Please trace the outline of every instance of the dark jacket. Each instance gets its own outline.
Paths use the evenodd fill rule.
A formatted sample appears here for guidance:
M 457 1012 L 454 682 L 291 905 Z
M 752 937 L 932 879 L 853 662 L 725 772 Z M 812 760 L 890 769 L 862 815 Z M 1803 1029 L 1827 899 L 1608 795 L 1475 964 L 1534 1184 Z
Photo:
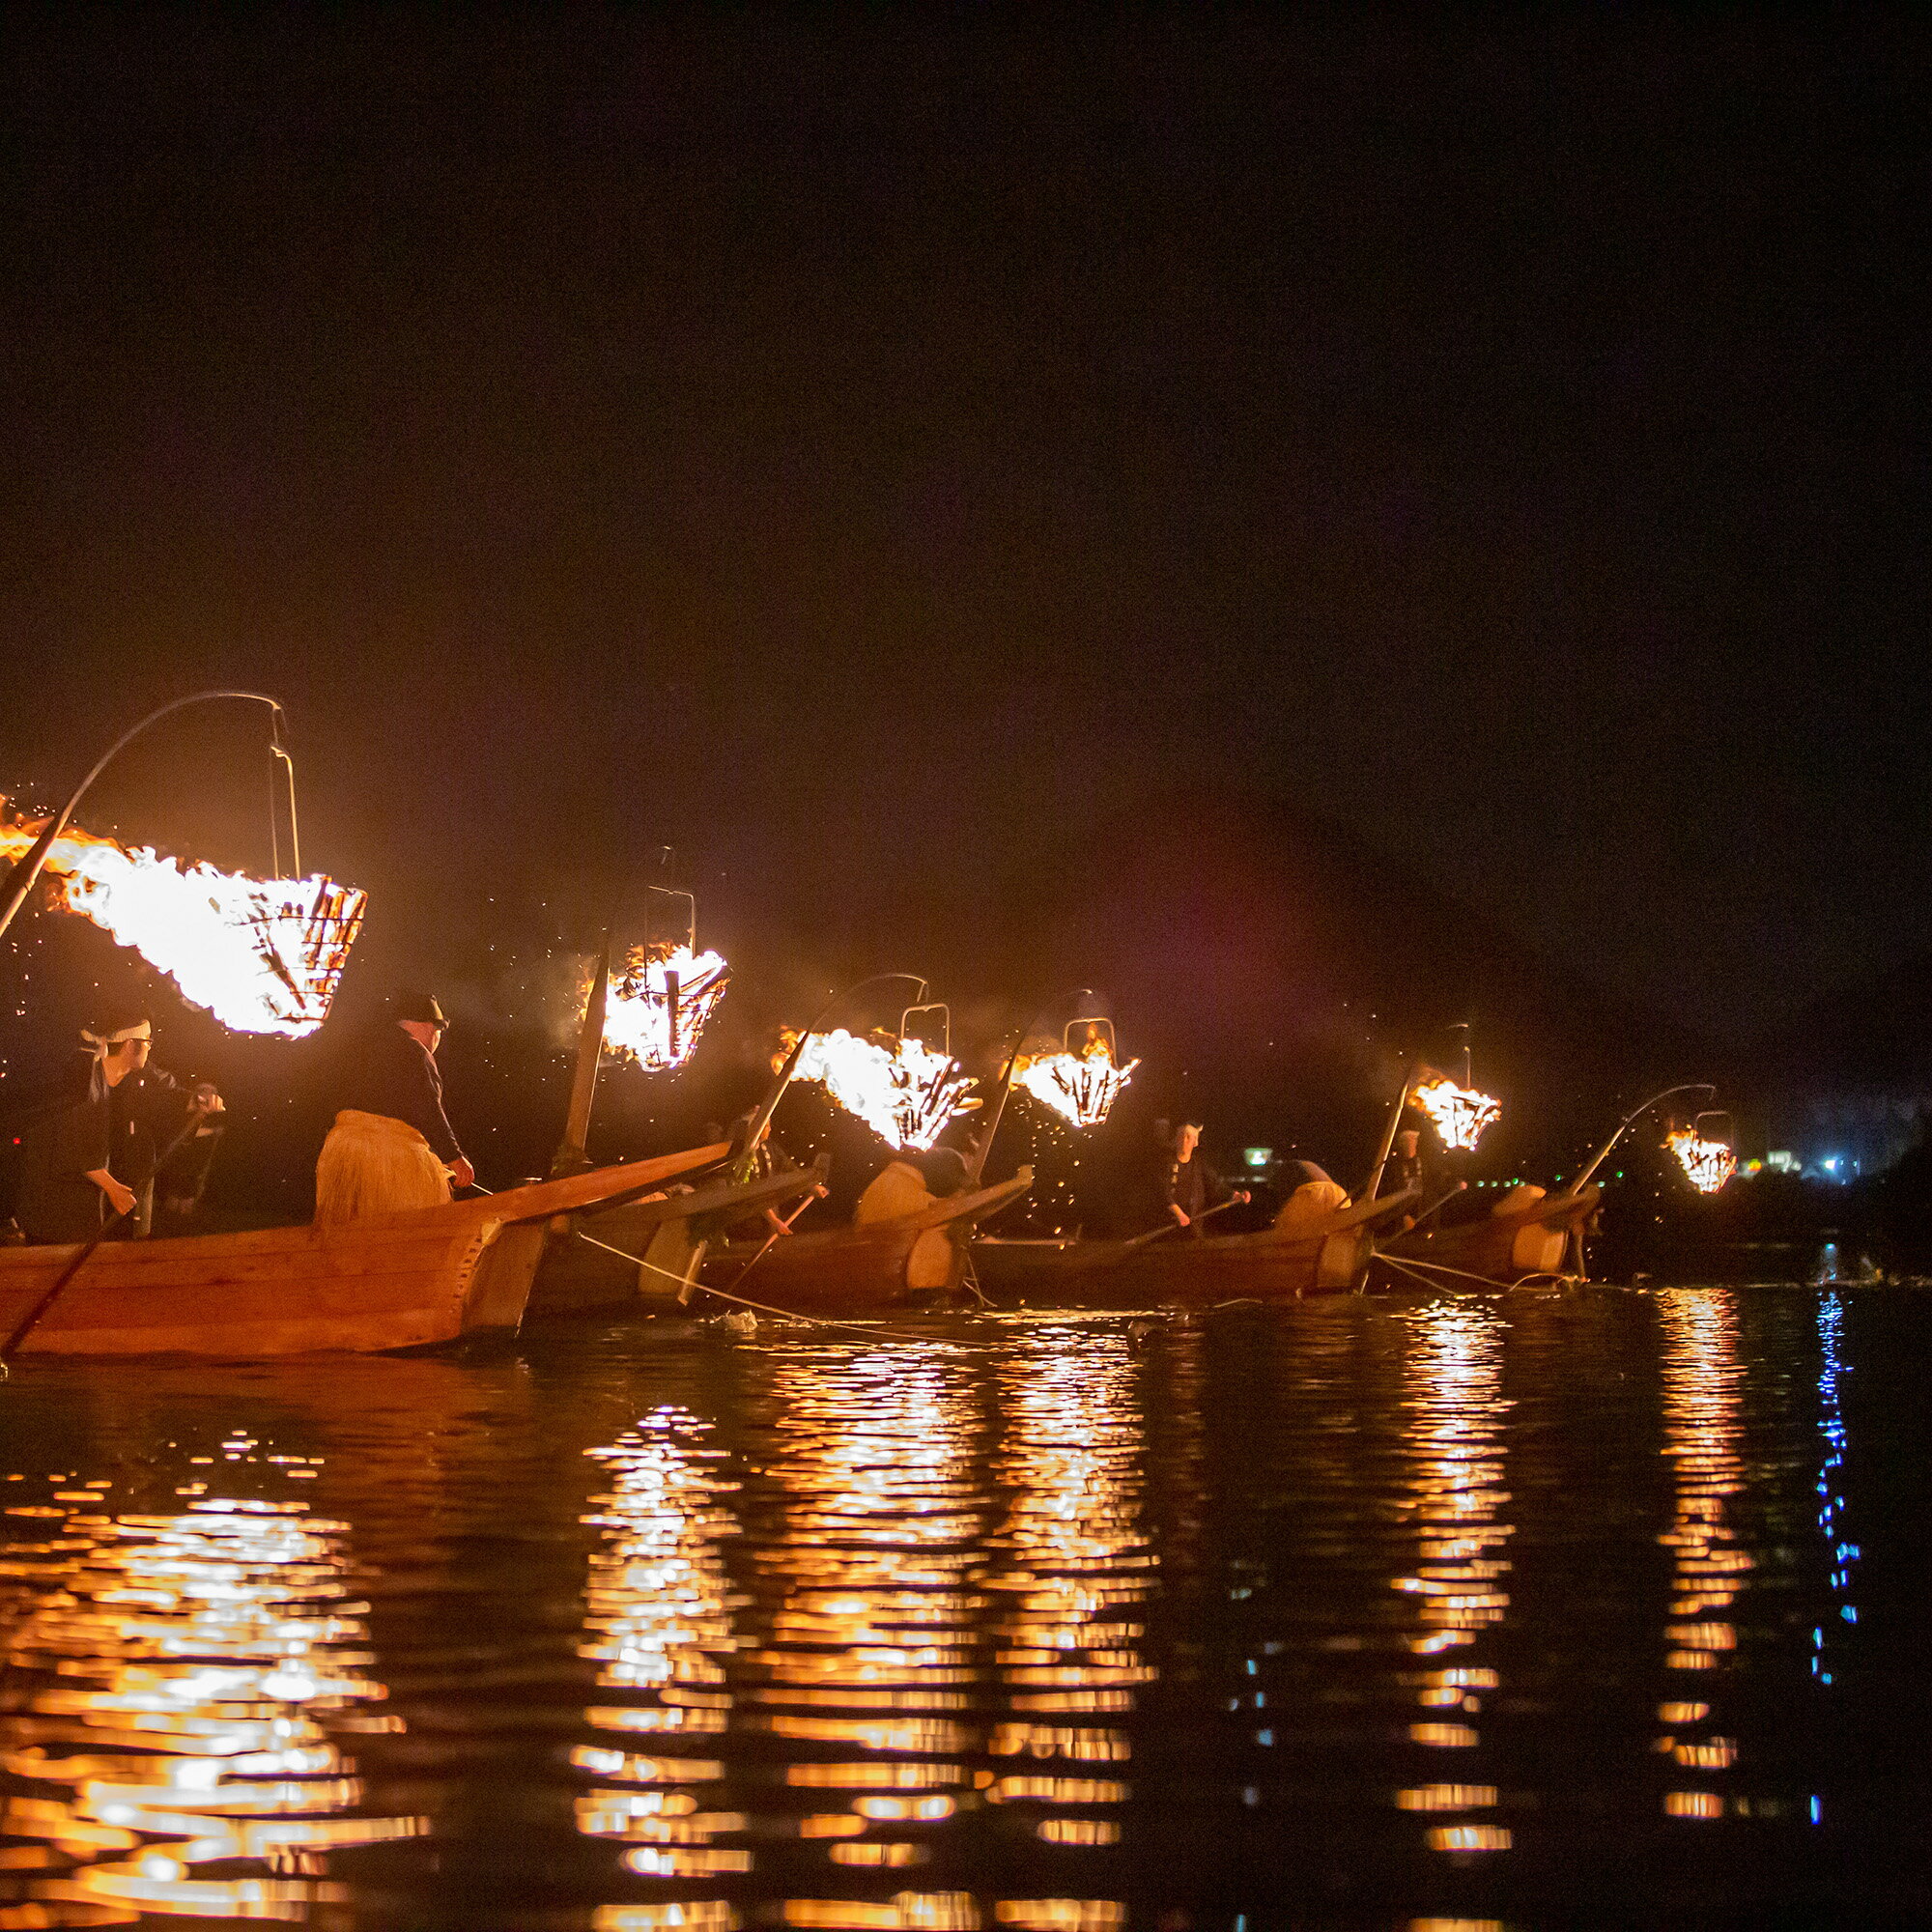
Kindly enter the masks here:
M 192 1095 L 171 1075 L 152 1065 L 110 1088 L 98 1061 L 76 1069 L 16 1122 L 12 1130 L 17 1160 L 14 1215 L 30 1239 L 46 1242 L 89 1241 L 101 1234 L 112 1218 L 106 1196 L 86 1175 L 104 1169 L 139 1196 L 154 1178 L 156 1163 L 175 1143 L 187 1118 Z
M 336 1084 L 335 1103 L 338 1110 L 356 1110 L 402 1121 L 419 1132 L 437 1155 L 448 1165 L 464 1156 L 444 1113 L 441 1079 L 433 1055 L 396 1022 L 386 1020 L 362 1035 L 345 1060 Z
M 1227 1197 L 1229 1191 L 1219 1176 L 1197 1148 L 1191 1158 L 1184 1163 L 1172 1153 L 1167 1156 L 1162 1169 L 1161 1203 L 1164 1209 L 1179 1206 L 1191 1221 Z
M 1410 1188 L 1423 1189 L 1425 1185 L 1424 1160 L 1420 1152 L 1410 1157 L 1397 1152 L 1390 1155 L 1384 1166 L 1378 1190 L 1378 1197 L 1401 1193 Z

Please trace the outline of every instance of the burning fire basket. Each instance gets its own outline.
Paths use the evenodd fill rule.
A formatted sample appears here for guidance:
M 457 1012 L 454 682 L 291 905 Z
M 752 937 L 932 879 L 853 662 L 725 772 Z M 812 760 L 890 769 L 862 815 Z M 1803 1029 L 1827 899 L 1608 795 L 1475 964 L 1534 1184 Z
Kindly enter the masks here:
M 1120 1063 L 1114 1022 L 1103 1016 L 1083 1016 L 1069 1021 L 1063 1031 L 1061 1051 L 1044 1055 L 1021 1056 L 1015 1062 L 1014 1081 L 1076 1129 L 1101 1125 L 1140 1062 Z

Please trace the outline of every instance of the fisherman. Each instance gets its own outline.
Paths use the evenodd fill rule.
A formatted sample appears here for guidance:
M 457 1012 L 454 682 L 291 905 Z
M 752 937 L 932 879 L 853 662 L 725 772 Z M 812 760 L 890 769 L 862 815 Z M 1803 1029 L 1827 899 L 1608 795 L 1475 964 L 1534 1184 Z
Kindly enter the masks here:
M 222 1099 L 210 1082 L 186 1088 L 171 1074 L 148 1065 L 153 1039 L 152 1020 L 138 1008 L 103 1009 L 81 1032 L 89 1061 L 20 1122 L 14 1136 L 19 1162 L 14 1214 L 30 1240 L 47 1242 L 90 1241 L 109 1233 L 139 1238 L 151 1232 L 156 1173 L 198 1129 L 223 1111 Z
M 1295 1183 L 1276 1214 L 1273 1225 L 1276 1233 L 1292 1236 L 1305 1236 L 1324 1231 L 1325 1224 L 1351 1205 L 1347 1191 L 1319 1165 L 1303 1158 L 1286 1162 L 1277 1184 Z
M 1398 1194 L 1413 1189 L 1420 1191 L 1424 1184 L 1424 1163 L 1420 1151 L 1420 1134 L 1415 1128 L 1404 1128 L 1397 1135 L 1390 1157 L 1384 1166 L 1377 1195 Z
M 475 1171 L 458 1145 L 443 1109 L 442 1083 L 434 1054 L 448 1023 L 435 996 L 405 989 L 391 995 L 384 1016 L 362 1037 L 337 1086 L 338 1110 L 317 1165 L 317 1222 L 336 1222 L 449 1203 L 452 1187 L 473 1187 Z
M 921 1154 L 899 1153 L 877 1175 L 861 1195 L 854 1211 L 854 1226 L 909 1218 L 966 1189 L 970 1178 L 964 1157 L 955 1149 L 938 1148 Z M 907 1287 L 915 1289 L 941 1289 L 951 1285 L 956 1259 L 952 1238 L 944 1227 L 923 1231 L 914 1242 L 907 1261 Z
M 1199 1151 L 1203 1123 L 1183 1122 L 1175 1134 L 1162 1170 L 1161 1203 L 1166 1212 L 1181 1230 L 1189 1230 L 1212 1208 L 1219 1206 L 1246 1204 L 1251 1198 L 1247 1190 L 1230 1190 Z

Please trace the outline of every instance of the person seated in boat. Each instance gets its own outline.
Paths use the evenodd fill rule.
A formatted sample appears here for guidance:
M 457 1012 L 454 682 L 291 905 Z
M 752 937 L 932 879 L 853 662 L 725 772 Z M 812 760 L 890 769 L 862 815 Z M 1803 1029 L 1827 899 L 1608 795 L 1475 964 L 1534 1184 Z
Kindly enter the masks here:
M 1547 1189 L 1533 1183 L 1518 1183 L 1493 1204 L 1491 1210 L 1492 1216 L 1500 1217 L 1527 1211 L 1547 1198 Z
M 337 1113 L 317 1163 L 317 1222 L 336 1222 L 449 1203 L 452 1187 L 474 1186 L 474 1169 L 462 1151 L 444 1112 L 442 1085 L 435 1055 L 448 1022 L 434 995 L 412 990 L 393 993 L 382 1019 L 357 1037 L 336 1076 Z
M 855 1227 L 911 1217 L 966 1189 L 970 1179 L 964 1156 L 952 1148 L 938 1148 L 923 1153 L 900 1152 L 864 1190 L 854 1210 Z M 906 1285 L 914 1289 L 943 1288 L 951 1282 L 956 1260 L 952 1237 L 944 1227 L 921 1233 L 908 1256 Z
M 1303 1159 L 1286 1163 L 1279 1179 L 1296 1183 L 1273 1219 L 1274 1232 L 1291 1237 L 1315 1233 L 1332 1216 L 1351 1205 L 1348 1192 L 1318 1165 Z
M 938 1148 L 923 1153 L 907 1151 L 898 1153 L 866 1187 L 854 1209 L 854 1226 L 911 1216 L 962 1190 L 969 1179 L 963 1155 L 950 1148 Z
M 1182 1231 L 1193 1231 L 1195 1224 L 1219 1206 L 1247 1204 L 1251 1197 L 1246 1190 L 1229 1188 L 1200 1151 L 1203 1123 L 1183 1122 L 1176 1132 L 1162 1170 L 1161 1204 L 1167 1214 Z
M 1425 1183 L 1425 1165 L 1420 1150 L 1420 1133 L 1415 1128 L 1405 1128 L 1397 1134 L 1390 1157 L 1384 1166 L 1378 1196 L 1400 1193 L 1412 1189 L 1421 1190 Z
M 47 1242 L 88 1241 L 107 1234 L 137 1238 L 151 1232 L 156 1171 L 178 1151 L 185 1138 L 224 1111 L 212 1082 L 187 1086 L 149 1062 L 153 1039 L 152 1020 L 139 1009 L 119 1007 L 99 1012 L 81 1032 L 88 1060 L 20 1121 L 14 1135 L 19 1160 L 14 1215 L 30 1240 Z

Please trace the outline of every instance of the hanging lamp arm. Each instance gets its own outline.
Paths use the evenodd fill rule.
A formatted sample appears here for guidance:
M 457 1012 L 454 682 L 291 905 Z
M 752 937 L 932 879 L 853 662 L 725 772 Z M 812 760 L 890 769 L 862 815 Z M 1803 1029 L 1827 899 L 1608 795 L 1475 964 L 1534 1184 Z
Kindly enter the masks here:
M 285 715 L 280 704 L 267 699 L 271 704 L 270 734 L 270 753 L 279 763 L 285 776 L 292 856 L 290 876 L 298 880 L 303 876 L 300 858 L 299 833 L 295 764 L 283 737 Z M 279 856 L 276 852 L 276 869 L 279 874 Z M 273 835 L 273 820 L 271 811 L 271 838 Z
M 1567 1187 L 1565 1192 L 1573 1195 L 1581 1191 L 1629 1127 L 1648 1110 L 1677 1094 L 1691 1092 L 1702 1092 L 1715 1094 L 1716 1088 L 1712 1083 L 1694 1082 L 1675 1085 L 1649 1097 L 1627 1115 L 1585 1167 Z
M 293 764 L 280 741 L 281 703 L 261 693 L 232 690 L 212 690 L 176 699 L 151 712 L 115 740 L 77 785 L 58 813 L 49 820 L 29 851 L 15 864 L 0 891 L 0 934 L 4 933 L 36 883 L 57 839 L 62 836 L 90 788 L 125 748 L 161 719 L 189 706 L 219 700 L 233 699 L 269 704 L 274 717 L 275 752 L 288 771 L 292 835 L 294 830 L 294 800 Z
M 735 1181 L 752 1179 L 752 1157 L 785 1094 L 808 1040 L 855 993 L 863 993 L 870 985 L 885 985 L 888 980 L 910 980 L 920 990 L 920 999 L 925 999 L 925 981 L 915 972 L 876 972 L 867 980 L 862 980 L 825 1002 L 813 1021 L 794 1041 L 765 1096 L 746 1125 L 732 1157 L 730 1172 Z
M 1027 1040 L 1044 1021 L 1052 1007 L 1043 1007 L 1020 1032 L 1007 1059 L 989 1117 L 969 1159 L 969 1185 L 976 1187 L 980 1184 L 991 1149 L 1009 1100 L 1019 1056 Z M 1068 1003 L 1095 998 L 1092 987 L 1075 988 L 1068 998 Z

